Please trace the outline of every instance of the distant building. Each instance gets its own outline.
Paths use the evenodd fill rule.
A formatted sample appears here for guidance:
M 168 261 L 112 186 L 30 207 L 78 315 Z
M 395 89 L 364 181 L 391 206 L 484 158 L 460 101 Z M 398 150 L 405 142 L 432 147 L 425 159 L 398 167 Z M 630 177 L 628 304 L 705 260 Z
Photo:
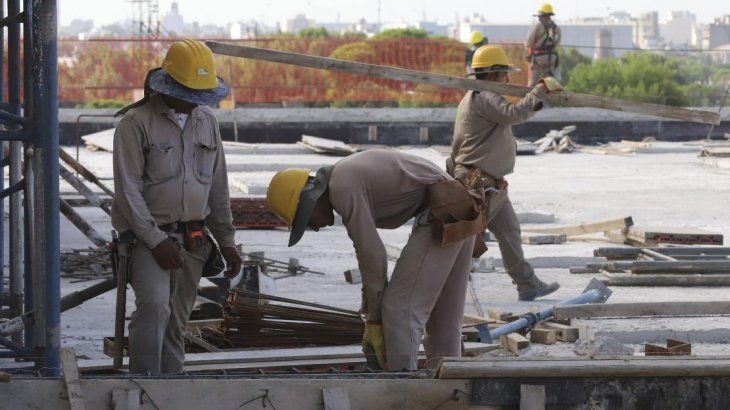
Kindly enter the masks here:
M 660 34 L 663 39 L 664 44 L 670 48 L 687 48 L 692 44 L 693 32 L 696 26 L 696 17 L 693 13 L 686 11 L 672 11 L 670 19 L 659 24 L 659 28 Z
M 282 30 L 284 32 L 292 33 L 296 33 L 301 30 L 314 26 L 315 22 L 306 18 L 305 14 L 297 14 L 294 18 L 286 19 L 283 25 Z
M 610 37 L 611 47 L 617 48 L 611 51 L 610 55 L 619 56 L 634 47 L 633 38 L 633 25 L 629 23 L 613 23 L 610 19 L 598 18 L 588 18 L 567 22 L 557 22 L 562 32 L 561 46 L 575 48 L 582 54 L 591 58 L 596 57 L 596 42 L 599 37 L 598 33 L 603 32 L 602 39 L 604 46 Z M 471 31 L 479 31 L 489 38 L 490 43 L 514 43 L 523 44 L 532 26 L 527 24 L 498 24 L 472 20 L 460 23 L 459 30 L 459 40 L 466 43 Z M 604 57 L 610 54 L 601 54 L 600 57 Z
M 451 25 L 442 25 L 435 22 L 424 21 L 420 21 L 416 26 L 416 28 L 426 31 L 429 35 L 438 36 L 448 36 L 451 30 Z
M 177 2 L 172 2 L 171 8 L 169 12 L 165 14 L 160 23 L 162 32 L 163 34 L 175 36 L 181 36 L 185 34 L 185 26 L 183 18 L 179 11 Z
M 646 48 L 653 49 L 658 48 L 662 43 L 662 39 L 660 33 L 658 14 L 655 10 L 651 12 L 643 13 L 640 17 L 634 20 L 633 43 L 640 48 Z

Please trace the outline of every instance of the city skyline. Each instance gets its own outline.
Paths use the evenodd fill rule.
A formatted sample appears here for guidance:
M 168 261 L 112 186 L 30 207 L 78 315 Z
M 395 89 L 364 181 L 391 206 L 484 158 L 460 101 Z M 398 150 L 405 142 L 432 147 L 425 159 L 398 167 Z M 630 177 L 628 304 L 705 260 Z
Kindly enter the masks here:
M 371 0 L 309 0 L 305 1 L 283 0 L 248 2 L 244 8 L 238 0 L 214 0 L 210 2 L 215 7 L 200 7 L 199 3 L 192 0 L 177 0 L 180 12 L 188 22 L 196 21 L 202 24 L 213 24 L 223 26 L 235 21 L 252 20 L 274 25 L 301 13 L 318 22 L 355 22 L 364 17 L 368 22 L 377 22 L 377 1 Z M 501 6 L 499 17 L 490 13 L 490 2 L 471 0 L 463 0 L 457 4 L 447 4 L 434 0 L 409 1 L 399 0 L 391 0 L 381 3 L 381 22 L 386 23 L 433 21 L 445 24 L 454 23 L 458 15 L 460 21 L 475 13 L 483 15 L 490 23 L 523 23 L 532 21 L 533 10 L 540 5 L 541 1 L 512 0 L 507 8 Z M 691 3 L 675 0 L 666 0 L 659 8 L 657 2 L 623 0 L 582 2 L 577 0 L 557 0 L 550 2 L 556 10 L 556 20 L 567 20 L 579 17 L 602 17 L 616 11 L 625 11 L 637 16 L 647 11 L 658 11 L 661 20 L 667 19 L 671 11 L 686 10 L 696 14 L 698 23 L 708 23 L 728 12 L 726 1 L 705 0 Z M 93 20 L 96 26 L 105 25 L 130 19 L 132 15 L 132 5 L 127 0 L 105 1 L 102 8 L 97 0 L 68 0 L 59 2 L 59 25 L 67 25 L 74 19 Z M 170 9 L 173 0 L 159 0 L 160 18 Z M 240 16 L 232 10 L 241 9 Z

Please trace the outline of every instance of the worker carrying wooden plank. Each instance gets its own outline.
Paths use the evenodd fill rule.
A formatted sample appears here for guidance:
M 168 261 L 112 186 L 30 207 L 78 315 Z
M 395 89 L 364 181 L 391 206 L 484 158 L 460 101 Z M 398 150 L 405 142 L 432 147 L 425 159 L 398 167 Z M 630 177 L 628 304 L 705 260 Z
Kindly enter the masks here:
M 121 111 L 124 116 L 117 127 L 114 137 L 113 162 L 115 193 L 112 209 L 112 223 L 122 238 L 133 237 L 136 241 L 131 260 L 131 284 L 134 291 L 136 308 L 129 325 L 129 373 L 152 375 L 182 373 L 184 360 L 184 329 L 196 298 L 198 283 L 206 268 L 209 274 L 218 274 L 222 269 L 219 249 L 211 237 L 218 243 L 228 267 L 227 276 L 235 276 L 240 271 L 241 259 L 235 246 L 225 161 L 218 123 L 212 111 L 207 105 L 216 104 L 228 94 L 228 87 L 216 74 L 210 49 L 196 40 L 183 40 L 172 44 L 160 68 L 152 69 L 146 77 L 144 98 Z
M 554 14 L 552 5 L 545 3 L 539 8 L 537 16 L 539 20 L 533 27 L 529 33 L 524 45 L 528 49 L 529 79 L 528 87 L 534 87 L 538 82 L 540 78 L 547 77 L 551 77 L 561 80 L 561 74 L 559 58 L 557 48 L 560 44 L 562 36 L 561 30 L 551 18 Z
M 548 284 L 538 279 L 523 253 L 521 234 L 518 219 L 508 196 L 506 175 L 513 172 L 516 156 L 516 143 L 512 131 L 512 125 L 524 122 L 542 108 L 544 99 L 549 90 L 559 90 L 561 85 L 555 80 L 548 77 L 517 103 L 513 104 L 500 95 L 489 91 L 467 91 L 458 107 L 455 124 L 451 155 L 447 160 L 446 171 L 469 189 L 482 188 L 488 192 L 487 226 L 497 239 L 505 268 L 516 284 L 520 300 L 527 301 L 550 294 L 560 288 L 557 283 Z M 472 66 L 475 71 L 474 76 L 479 80 L 498 82 L 508 82 L 509 72 L 519 71 L 508 60 L 505 52 L 500 46 L 482 46 L 475 54 Z
M 475 235 L 485 228 L 483 213 L 483 194 L 480 190 L 468 191 L 435 164 L 420 157 L 391 150 L 374 149 L 351 155 L 332 166 L 319 169 L 314 178 L 304 169 L 290 169 L 277 173 L 272 179 L 267 192 L 268 208 L 291 227 L 289 246 L 295 245 L 308 227 L 315 231 L 334 224 L 334 211 L 340 215 L 354 246 L 363 283 L 362 311 L 367 319 L 363 343 L 364 351 L 373 348 L 381 366 L 393 370 L 416 370 L 419 345 L 422 338 L 430 365 L 437 365 L 436 358 L 461 355 L 461 327 Z M 390 282 L 387 277 L 388 266 L 386 249 L 376 229 L 398 229 L 414 217 L 412 232 L 396 264 Z

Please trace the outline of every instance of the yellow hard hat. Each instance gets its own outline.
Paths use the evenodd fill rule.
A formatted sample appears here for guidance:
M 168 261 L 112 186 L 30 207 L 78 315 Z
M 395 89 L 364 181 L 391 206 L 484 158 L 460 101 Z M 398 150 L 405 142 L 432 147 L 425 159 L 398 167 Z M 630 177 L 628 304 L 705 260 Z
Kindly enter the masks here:
M 549 4 L 548 3 L 544 3 L 538 10 L 538 15 L 554 15 L 553 7 Z
M 167 73 L 177 82 L 191 89 L 198 90 L 207 90 L 217 88 L 219 84 L 213 62 L 213 56 L 211 50 L 204 44 L 196 40 L 189 39 L 185 39 L 172 44 L 167 53 L 161 67 Z
M 477 49 L 473 57 L 471 67 L 479 72 L 489 72 L 504 71 L 515 72 L 520 70 L 516 68 L 510 63 L 504 50 L 502 47 L 495 45 L 485 45 Z
M 305 169 L 288 169 L 276 173 L 271 180 L 267 191 L 266 200 L 267 206 L 269 210 L 285 222 L 290 228 L 293 224 L 300 198 L 301 193 L 307 182 L 309 177 L 309 170 Z
M 479 43 L 483 41 L 485 37 L 484 36 L 481 32 L 477 31 L 473 31 L 470 36 L 468 43 L 474 45 Z

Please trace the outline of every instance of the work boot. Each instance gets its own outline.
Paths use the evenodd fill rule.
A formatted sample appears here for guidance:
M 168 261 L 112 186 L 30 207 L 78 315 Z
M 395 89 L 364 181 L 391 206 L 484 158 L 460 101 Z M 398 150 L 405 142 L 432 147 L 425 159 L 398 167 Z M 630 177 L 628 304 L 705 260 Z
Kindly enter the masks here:
M 522 292 L 518 292 L 518 301 L 533 301 L 534 299 L 546 296 L 558 290 L 560 286 L 558 283 L 554 282 L 550 283 L 550 284 L 540 281 L 536 289 L 529 290 Z

